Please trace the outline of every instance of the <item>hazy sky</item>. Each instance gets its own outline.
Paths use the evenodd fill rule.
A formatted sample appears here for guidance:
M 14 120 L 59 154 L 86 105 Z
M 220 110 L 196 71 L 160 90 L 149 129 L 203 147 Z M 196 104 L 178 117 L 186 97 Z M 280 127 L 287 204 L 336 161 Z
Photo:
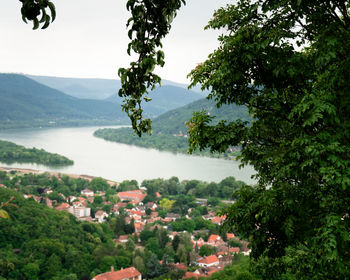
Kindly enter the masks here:
M 126 51 L 128 42 L 127 31 L 125 25 L 129 15 L 125 7 L 126 0 L 53 0 L 56 6 L 57 18 L 46 30 L 32 30 L 32 24 L 26 24 L 22 21 L 20 11 L 21 3 L 17 0 L 1 0 L 0 7 L 0 72 L 5 72 L 68 77 L 107 78 L 117 78 L 117 71 L 119 67 L 128 67 L 131 60 Z M 217 47 L 217 40 L 218 32 L 209 30 L 204 31 L 204 27 L 212 15 L 214 10 L 234 1 L 224 0 L 187 0 L 187 5 L 181 9 L 173 24 L 172 30 L 164 42 L 164 47 L 166 63 L 163 69 L 158 71 L 162 78 L 180 82 L 187 82 L 186 76 L 196 64 L 206 59 L 209 53 Z

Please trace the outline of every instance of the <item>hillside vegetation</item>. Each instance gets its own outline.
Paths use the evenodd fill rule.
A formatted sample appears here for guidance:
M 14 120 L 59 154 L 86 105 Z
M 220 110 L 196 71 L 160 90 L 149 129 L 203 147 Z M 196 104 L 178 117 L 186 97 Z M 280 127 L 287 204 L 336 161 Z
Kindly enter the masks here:
M 26 148 L 23 146 L 18 145 L 14 143 L 7 141 L 0 140 L 0 162 L 11 163 L 17 162 L 22 163 L 34 163 L 51 166 L 56 165 L 73 165 L 73 161 L 65 157 L 58 154 L 49 153 L 42 149 L 30 148 Z
M 158 87 L 154 90 L 149 93 L 148 97 L 152 99 L 152 101 L 144 104 L 143 108 L 146 115 L 150 117 L 154 117 L 164 113 L 171 110 L 184 106 L 188 104 L 204 97 L 204 95 L 191 90 L 172 85 L 163 85 L 165 86 Z M 114 95 L 107 99 L 105 99 L 114 103 L 122 104 L 123 100 L 118 94 L 114 94 Z
M 109 102 L 96 100 L 80 99 L 67 95 L 61 92 L 38 83 L 22 75 L 10 74 L 0 74 L 0 128 L 45 126 L 91 124 L 114 123 L 126 123 L 126 117 L 119 107 Z
M 218 109 L 212 100 L 202 99 L 185 106 L 168 112 L 158 117 L 153 120 L 153 135 L 144 135 L 140 138 L 134 134 L 131 128 L 111 129 L 100 129 L 95 132 L 94 135 L 109 141 L 135 145 L 148 148 L 153 148 L 167 151 L 185 153 L 187 152 L 188 144 L 186 135 L 187 131 L 186 122 L 191 118 L 194 111 L 199 111 L 204 110 L 212 116 L 216 116 L 215 121 L 217 122 L 221 120 L 232 121 L 237 119 L 241 119 L 244 121 L 250 121 L 251 119 L 245 107 L 233 105 L 225 105 Z M 207 151 L 202 152 L 196 152 L 196 154 L 202 154 L 214 156 L 218 156 L 218 154 L 211 154 Z M 223 154 L 226 158 L 229 154 L 233 155 L 237 153 L 237 149 L 233 148 L 234 154 L 230 153 Z

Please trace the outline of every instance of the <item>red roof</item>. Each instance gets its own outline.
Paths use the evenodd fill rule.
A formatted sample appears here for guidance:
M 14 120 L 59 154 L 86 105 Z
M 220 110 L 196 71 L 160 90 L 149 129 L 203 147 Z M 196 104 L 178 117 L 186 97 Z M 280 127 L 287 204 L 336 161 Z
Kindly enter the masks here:
M 197 278 L 199 277 L 203 277 L 203 275 L 193 272 L 186 272 L 185 276 L 182 278 L 185 279 L 193 277 Z
M 93 280 L 120 280 L 127 279 L 139 276 L 142 274 L 134 267 L 130 267 L 128 268 L 117 271 L 105 272 L 107 273 L 100 274 L 94 277 Z
M 64 210 L 69 208 L 71 206 L 67 203 L 63 203 L 57 207 L 55 208 L 58 210 Z
M 118 192 L 118 194 L 117 194 L 119 198 L 128 200 L 133 201 L 131 200 L 137 201 L 141 201 L 147 196 L 146 194 L 142 194 L 141 191 L 129 191 L 125 192 Z
M 208 239 L 208 242 L 215 242 L 220 239 L 220 236 L 219 235 L 211 234 Z
M 233 248 L 229 248 L 229 252 L 234 253 L 239 253 L 240 251 L 240 247 L 231 247 Z
M 227 239 L 231 239 L 235 237 L 236 236 L 232 233 L 228 233 L 226 234 L 227 238 Z
M 198 263 L 209 264 L 216 263 L 214 262 L 219 262 L 219 260 L 216 255 L 212 255 L 205 257 L 198 260 Z

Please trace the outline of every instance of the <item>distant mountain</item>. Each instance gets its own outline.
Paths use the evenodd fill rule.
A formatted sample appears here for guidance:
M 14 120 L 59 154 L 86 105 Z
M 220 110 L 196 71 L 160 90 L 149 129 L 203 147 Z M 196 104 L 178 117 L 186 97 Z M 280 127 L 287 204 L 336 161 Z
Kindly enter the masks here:
M 114 94 L 118 91 L 121 86 L 120 80 L 114 79 L 104 79 L 82 78 L 69 78 L 57 77 L 45 76 L 25 75 L 29 78 L 49 87 L 59 90 L 66 94 L 73 96 L 77 98 L 102 100 L 107 98 Z
M 82 98 L 103 100 L 119 104 L 123 104 L 123 98 L 119 97 L 118 92 L 121 87 L 120 80 L 114 79 L 102 79 L 80 78 L 68 78 L 43 76 L 26 75 L 30 78 L 42 84 L 58 90 L 77 98 Z M 153 99 L 152 101 L 144 104 L 145 115 L 152 118 L 170 110 L 183 106 L 206 96 L 207 95 L 196 90 L 188 90 L 187 85 L 166 80 L 162 80 L 162 86 L 157 88 L 149 94 L 149 97 Z
M 134 145 L 144 147 L 175 152 L 186 153 L 188 148 L 188 144 L 186 136 L 187 132 L 187 128 L 185 124 L 192 116 L 194 111 L 206 110 L 210 115 L 215 116 L 214 123 L 221 120 L 233 121 L 239 119 L 250 122 L 251 118 L 248 113 L 247 108 L 243 106 L 238 106 L 233 104 L 229 105 L 223 105 L 221 108 L 217 108 L 214 101 L 205 99 L 202 99 L 177 109 L 172 110 L 154 119 L 152 125 L 153 135 L 144 135 L 140 138 L 134 134 L 132 128 L 110 129 L 99 129 L 93 134 L 96 136 L 110 141 Z M 233 149 L 235 153 L 228 153 L 223 156 L 229 156 L 237 153 L 238 149 Z M 209 156 L 214 156 L 207 151 L 200 153 Z M 220 156 L 216 154 L 215 156 Z
M 148 116 L 157 116 L 163 113 L 173 109 L 178 108 L 197 100 L 203 98 L 203 95 L 199 93 L 179 87 L 171 85 L 165 85 L 157 88 L 149 93 L 148 97 L 152 98 L 152 101 L 148 102 L 144 102 L 143 108 Z M 122 104 L 123 98 L 119 97 L 117 93 L 105 100 L 118 104 Z
M 22 75 L 12 74 L 0 74 L 0 117 L 1 127 L 11 127 L 26 126 L 29 124 L 36 126 L 35 124 L 45 125 L 46 124 L 68 123 L 75 124 L 71 121 L 86 123 L 102 123 L 106 121 L 115 122 L 122 122 L 126 123 L 126 115 L 121 111 L 120 107 L 109 102 L 96 100 L 80 99 L 73 97 L 41 84 Z
M 48 76 L 26 75 L 27 77 L 45 85 L 61 91 L 67 94 L 78 98 L 95 99 L 102 100 L 107 98 L 118 92 L 121 87 L 121 83 L 119 79 L 110 79 L 88 78 L 68 78 L 60 77 Z M 188 85 L 167 80 L 162 80 L 162 86 L 172 86 L 177 87 L 183 89 L 187 89 Z M 203 96 L 199 87 L 193 87 L 192 92 L 200 93 L 202 98 Z

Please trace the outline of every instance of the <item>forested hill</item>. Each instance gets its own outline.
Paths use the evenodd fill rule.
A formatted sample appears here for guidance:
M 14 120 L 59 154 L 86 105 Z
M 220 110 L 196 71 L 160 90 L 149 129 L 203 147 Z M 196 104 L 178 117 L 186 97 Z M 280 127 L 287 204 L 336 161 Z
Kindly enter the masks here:
M 185 106 L 165 113 L 153 120 L 153 136 L 144 135 L 140 138 L 134 134 L 131 128 L 111 129 L 102 129 L 98 130 L 93 134 L 96 136 L 111 141 L 151 148 L 175 152 L 186 153 L 188 148 L 188 144 L 186 136 L 187 130 L 185 123 L 191 118 L 194 111 L 206 110 L 211 115 L 216 117 L 214 122 L 221 120 L 233 121 L 239 119 L 246 121 L 252 121 L 245 107 L 233 105 L 223 105 L 220 109 L 216 108 L 214 100 L 201 99 Z M 210 155 L 209 152 L 205 152 L 206 155 Z
M 143 108 L 146 114 L 151 117 L 154 116 L 158 116 L 170 110 L 184 106 L 192 102 L 200 99 L 204 97 L 204 94 L 197 93 L 197 92 L 176 86 L 170 85 L 163 85 L 165 86 L 158 87 L 154 90 L 149 93 L 148 97 L 152 98 L 152 102 L 144 103 Z M 107 100 L 118 104 L 122 104 L 123 98 L 119 97 L 117 93 L 105 100 Z
M 109 121 L 126 123 L 126 115 L 121 111 L 120 107 L 109 102 L 96 100 L 80 99 L 67 95 L 59 91 L 38 83 L 22 75 L 12 74 L 0 74 L 0 127 L 21 127 L 30 125 L 37 126 L 37 125 L 46 126 L 50 124 L 78 124 L 81 122 L 85 124 L 101 123 Z
M 197 101 L 191 103 L 183 107 L 167 112 L 153 120 L 153 130 L 155 134 L 162 133 L 172 134 L 185 133 L 187 132 L 187 128 L 185 124 L 193 115 L 193 111 L 199 111 L 204 110 L 212 116 L 216 116 L 214 122 L 221 120 L 233 121 L 239 119 L 246 121 L 251 121 L 251 118 L 248 113 L 246 108 L 242 106 L 238 106 L 234 104 L 229 105 L 225 104 L 219 109 L 216 106 L 214 101 L 203 98 Z
M 10 206 L 6 208 L 10 216 L 9 220 L 0 218 L 0 246 L 1 250 L 0 261 L 0 279 L 7 279 L 11 280 L 20 279 L 90 279 L 90 274 L 96 266 L 95 258 L 93 256 L 94 250 L 100 246 L 106 246 L 107 242 L 112 243 L 111 232 L 107 227 L 92 223 L 84 222 L 78 222 L 74 216 L 63 211 L 48 208 L 46 205 L 38 203 L 32 199 L 25 200 L 22 194 L 9 189 L 0 188 L 0 203 L 8 201 L 13 196 L 12 203 L 18 207 Z
M 16 162 L 21 163 L 33 163 L 42 164 L 48 166 L 56 166 L 73 165 L 74 162 L 66 157 L 55 153 L 50 153 L 42 149 L 32 148 L 25 148 L 24 146 L 18 145 L 12 142 L 0 140 L 0 161 L 9 164 Z

